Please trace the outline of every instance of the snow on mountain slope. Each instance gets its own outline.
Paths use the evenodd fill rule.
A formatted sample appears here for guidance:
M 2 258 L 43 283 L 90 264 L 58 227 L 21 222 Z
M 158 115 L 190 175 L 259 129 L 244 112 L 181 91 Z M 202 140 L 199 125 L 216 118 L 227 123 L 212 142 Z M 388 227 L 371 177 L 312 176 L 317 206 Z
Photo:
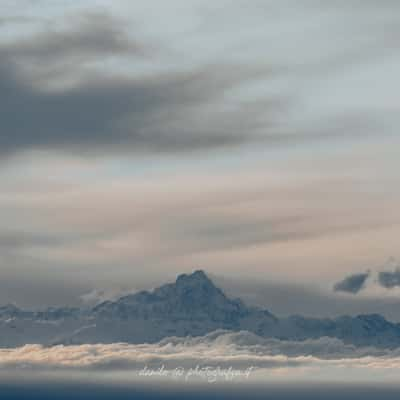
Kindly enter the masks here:
M 150 292 L 144 291 L 122 297 L 115 301 L 106 301 L 89 310 L 82 310 L 74 308 L 51 308 L 41 311 L 24 311 L 13 305 L 0 307 L 0 347 L 15 347 L 30 343 L 34 343 L 46 345 L 112 343 L 118 342 L 135 343 L 155 343 L 166 337 L 202 336 L 221 329 L 235 332 L 240 331 L 247 331 L 265 338 L 272 338 L 289 341 L 303 341 L 327 337 L 340 339 L 343 343 L 358 346 L 374 346 L 382 348 L 391 348 L 400 347 L 400 326 L 385 320 L 382 316 L 375 314 L 353 317 L 345 316 L 334 319 L 318 319 L 295 316 L 284 318 L 278 318 L 266 310 L 246 306 L 239 300 L 230 299 L 218 288 L 212 282 L 202 270 L 188 275 L 184 274 L 178 276 L 176 282 L 164 285 Z

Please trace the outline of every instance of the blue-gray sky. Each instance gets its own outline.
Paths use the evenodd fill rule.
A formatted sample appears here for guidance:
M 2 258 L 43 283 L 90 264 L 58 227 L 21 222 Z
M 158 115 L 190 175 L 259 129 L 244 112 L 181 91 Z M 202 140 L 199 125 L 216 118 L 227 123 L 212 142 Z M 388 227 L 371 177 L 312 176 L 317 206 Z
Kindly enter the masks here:
M 332 284 L 369 269 L 374 277 L 389 256 L 399 257 L 399 121 L 398 105 L 400 58 L 400 4 L 393 1 L 252 1 L 107 1 L 83 0 L 79 2 L 6 0 L 1 3 L 0 24 L 0 219 L 0 300 L 35 305 L 72 302 L 92 290 L 153 286 L 182 272 L 202 268 L 216 275 L 283 284 L 311 284 L 332 296 Z M 358 296 L 388 297 L 388 291 L 371 278 Z M 396 287 L 389 296 L 398 296 Z

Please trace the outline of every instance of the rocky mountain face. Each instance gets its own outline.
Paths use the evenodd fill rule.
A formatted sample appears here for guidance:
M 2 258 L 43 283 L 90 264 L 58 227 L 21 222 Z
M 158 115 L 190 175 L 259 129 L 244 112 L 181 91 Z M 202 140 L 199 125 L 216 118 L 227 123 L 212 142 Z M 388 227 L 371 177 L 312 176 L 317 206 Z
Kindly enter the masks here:
M 324 337 L 335 337 L 355 346 L 400 347 L 400 325 L 388 321 L 380 315 L 345 316 L 333 319 L 316 319 L 297 316 L 278 318 L 266 310 L 247 306 L 239 300 L 230 299 L 218 288 L 212 282 L 203 271 L 196 271 L 189 275 L 181 274 L 174 283 L 166 284 L 150 292 L 145 291 L 122 297 L 115 301 L 106 301 L 89 310 L 81 310 L 77 308 L 51 308 L 41 311 L 24 311 L 13 305 L 0 306 L 0 347 L 20 346 L 29 343 L 37 343 L 46 345 L 123 342 L 134 343 L 154 342 L 169 336 L 198 336 L 220 329 L 236 331 L 246 330 L 263 337 L 272 337 L 284 340 L 302 340 Z
M 97 306 L 93 309 L 94 314 L 100 317 L 113 318 L 117 316 L 123 319 L 135 318 L 150 319 L 166 319 L 170 321 L 192 321 L 215 322 L 228 325 L 235 325 L 241 316 L 245 315 L 249 310 L 239 301 L 228 299 L 220 289 L 216 287 L 203 271 L 197 271 L 190 275 L 179 275 L 175 283 L 163 285 L 152 292 L 143 291 L 132 295 L 125 296 L 114 302 L 107 301 Z

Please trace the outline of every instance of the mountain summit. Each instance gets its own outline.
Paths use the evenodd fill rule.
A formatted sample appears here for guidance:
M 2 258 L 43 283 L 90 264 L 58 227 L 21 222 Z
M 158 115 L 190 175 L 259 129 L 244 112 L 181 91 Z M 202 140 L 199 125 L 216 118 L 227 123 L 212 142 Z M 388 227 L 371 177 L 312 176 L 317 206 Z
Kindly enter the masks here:
M 176 280 L 176 284 L 182 283 L 185 284 L 206 284 L 215 287 L 215 286 L 203 270 L 197 270 L 190 274 L 182 274 L 178 276 Z
M 225 297 L 220 289 L 219 290 L 202 270 L 198 270 L 190 274 L 182 274 L 178 276 L 175 283 L 167 284 L 155 289 L 153 293 L 161 297 L 171 296 L 177 296 L 182 298 L 182 300 L 187 300 L 191 301 L 196 300 L 203 302 L 210 296 L 215 297 L 213 296 L 219 295 Z
M 229 329 L 236 318 L 241 314 L 246 312 L 241 303 L 227 298 L 223 292 L 218 288 L 214 284 L 203 271 L 198 270 L 193 273 L 188 275 L 184 274 L 178 276 L 176 282 L 167 284 L 155 289 L 151 292 L 143 291 L 123 297 L 114 302 L 108 301 L 98 305 L 92 310 L 98 315 L 105 317 L 113 317 L 117 315 L 127 318 L 140 316 L 146 318 L 151 316 L 159 319 L 182 320 L 190 320 L 219 322 L 224 325 L 229 324 Z
M 248 331 L 260 336 L 285 340 L 304 340 L 325 337 L 333 337 L 356 346 L 372 346 L 388 348 L 400 347 L 400 325 L 388 321 L 380 315 L 345 316 L 333 319 L 322 319 L 293 316 L 286 318 L 278 318 L 266 310 L 247 306 L 239 300 L 229 299 L 202 270 L 198 270 L 190 274 L 180 274 L 174 282 L 165 284 L 151 291 L 143 291 L 122 297 L 115 301 L 106 301 L 89 310 L 83 310 L 67 308 L 52 308 L 42 311 L 31 311 L 21 310 L 11 304 L 0 308 L 0 347 L 13 347 L 31 343 L 47 345 L 125 342 L 130 343 L 144 343 L 155 342 L 170 336 L 199 336 L 221 329 L 236 331 Z

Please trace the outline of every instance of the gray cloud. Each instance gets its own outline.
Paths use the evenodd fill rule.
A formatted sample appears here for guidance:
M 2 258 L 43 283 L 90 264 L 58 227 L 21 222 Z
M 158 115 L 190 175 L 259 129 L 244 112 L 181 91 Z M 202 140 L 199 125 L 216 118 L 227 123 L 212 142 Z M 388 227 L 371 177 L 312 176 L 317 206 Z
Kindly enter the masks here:
M 363 110 L 356 115 L 350 126 L 339 126 L 347 116 L 342 113 L 335 114 L 333 124 L 324 117 L 321 128 L 314 120 L 313 128 L 288 124 L 289 95 L 277 95 L 267 90 L 262 98 L 246 100 L 239 93 L 243 83 L 261 82 L 264 86 L 272 74 L 288 73 L 289 65 L 284 66 L 271 56 L 271 66 L 250 62 L 246 65 L 258 65 L 258 70 L 222 57 L 218 63 L 212 59 L 205 66 L 199 61 L 185 70 L 176 53 L 174 61 L 160 55 L 161 47 L 132 34 L 132 20 L 117 19 L 103 12 L 91 12 L 62 20 L 58 18 L 55 22 L 48 19 L 41 22 L 41 30 L 27 36 L 2 41 L 0 45 L 0 102 L 3 134 L 0 140 L 0 155 L 4 156 L 31 149 L 46 149 L 85 153 L 140 152 L 164 152 L 169 153 L 218 148 L 263 140 L 270 144 L 293 143 L 304 140 L 361 134 L 376 133 L 381 117 L 368 112 L 369 120 L 362 125 L 358 121 L 366 119 Z M 335 50 L 326 63 L 339 59 Z M 8 22 L 26 17 L 6 17 Z M 310 68 L 310 61 L 304 61 L 305 68 Z M 356 39 L 354 45 L 358 48 L 362 45 Z M 136 65 L 147 62 L 141 70 Z M 163 67 L 164 62 L 176 67 Z M 294 68 L 300 68 L 296 62 Z
M 379 272 L 378 277 L 378 281 L 381 286 L 390 289 L 395 287 L 400 286 L 400 268 L 396 268 L 395 270 L 391 271 L 383 271 Z
M 103 14 L 89 14 L 79 18 L 79 23 L 66 30 L 47 30 L 24 39 L 14 40 L 0 45 L 0 103 L 3 134 L 0 139 L 0 152 L 5 155 L 20 151 L 34 149 L 48 149 L 91 152 L 134 151 L 158 151 L 174 152 L 218 147 L 246 142 L 258 136 L 262 122 L 268 121 L 269 115 L 283 104 L 280 99 L 255 102 L 240 102 L 233 96 L 225 102 L 220 101 L 228 90 L 232 90 L 245 81 L 256 79 L 269 74 L 261 69 L 243 68 L 231 69 L 229 65 L 216 65 L 199 67 L 190 71 L 176 71 L 143 76 L 136 72 L 128 75 L 107 69 L 107 73 L 88 67 L 93 63 L 102 63 L 111 57 L 120 57 L 120 61 L 128 62 L 130 57 L 145 59 L 153 46 L 135 42 L 125 34 L 122 24 Z
M 43 29 L 38 32 L 37 30 L 32 34 L 2 42 L 0 46 L 0 53 L 3 59 L 7 60 L 29 77 L 31 82 L 46 87 L 46 83 L 53 80 L 55 84 L 67 76 L 72 77 L 84 72 L 84 67 L 94 62 L 103 63 L 111 59 L 121 57 L 146 57 L 150 56 L 151 51 L 149 46 L 145 46 L 128 36 L 124 29 L 125 23 L 105 13 L 91 12 L 65 19 L 65 27 L 60 29 L 61 21 L 56 24 L 47 20 L 37 21 Z
M 96 79 L 81 83 L 78 87 L 52 92 L 35 89 L 14 72 L 11 64 L 6 65 L 4 61 L 0 67 L 0 88 L 2 92 L 1 102 L 3 131 L 7 133 L 0 138 L 0 151 L 4 154 L 37 148 L 41 149 L 101 151 L 105 150 L 134 151 L 142 150 L 159 151 L 178 151 L 217 147 L 240 143 L 251 139 L 251 134 L 246 133 L 256 122 L 258 116 L 246 111 L 247 118 L 240 112 L 220 112 L 211 109 L 207 120 L 200 121 L 206 117 L 207 110 L 198 108 L 219 96 L 218 92 L 234 84 L 231 79 L 222 76 L 222 70 L 213 72 L 211 70 L 172 76 L 160 76 L 150 80 L 104 79 Z M 253 110 L 256 114 L 261 113 L 261 107 Z
M 109 54 L 135 53 L 145 49 L 128 37 L 118 20 L 105 13 L 92 13 L 94 12 L 76 16 L 78 17 L 66 21 L 73 26 L 63 30 L 55 29 L 50 25 L 46 31 L 34 34 L 25 39 L 21 39 L 2 46 L 2 51 L 17 60 L 23 59 L 41 63 L 52 62 L 58 62 L 70 59 L 77 61 L 78 58 L 89 59 L 93 57 L 102 56 Z
M 267 309 L 276 315 L 283 317 L 294 315 L 302 315 L 323 318 L 328 316 L 333 318 L 344 315 L 350 315 L 354 316 L 374 313 L 383 315 L 387 319 L 395 322 L 400 321 L 400 302 L 398 297 L 386 297 L 381 295 L 357 296 L 339 296 L 314 286 L 311 281 L 309 284 L 289 282 L 270 282 L 267 277 L 255 279 L 245 276 L 234 278 L 226 276 L 210 274 L 217 286 L 222 288 L 225 293 L 231 297 L 239 297 L 247 304 Z
M 347 277 L 341 281 L 336 283 L 334 286 L 334 291 L 346 292 L 348 293 L 357 294 L 360 290 L 364 288 L 365 283 L 368 278 L 370 274 L 369 270 L 368 272 L 364 273 L 351 275 Z

